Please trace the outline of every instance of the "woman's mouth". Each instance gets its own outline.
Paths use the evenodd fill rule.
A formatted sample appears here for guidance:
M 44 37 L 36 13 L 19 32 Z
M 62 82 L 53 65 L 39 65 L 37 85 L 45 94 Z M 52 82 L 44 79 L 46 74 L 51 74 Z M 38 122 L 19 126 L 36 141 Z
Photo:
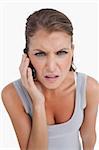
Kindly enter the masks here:
M 55 82 L 58 78 L 60 76 L 57 75 L 53 75 L 55 76 L 45 76 L 45 79 L 49 82 Z

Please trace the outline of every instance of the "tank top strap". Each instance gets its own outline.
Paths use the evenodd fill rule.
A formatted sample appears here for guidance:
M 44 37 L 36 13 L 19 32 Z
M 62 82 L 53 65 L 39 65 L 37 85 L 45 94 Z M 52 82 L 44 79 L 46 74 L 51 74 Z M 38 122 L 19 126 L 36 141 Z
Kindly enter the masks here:
M 80 104 L 82 110 L 83 109 L 86 107 L 86 87 L 87 83 L 86 85 L 87 81 L 87 75 L 83 73 L 77 72 L 76 71 L 77 77 L 77 89 L 78 93 L 77 91 L 78 98 L 76 99 L 80 100 Z
M 22 84 L 21 79 L 19 79 L 15 81 L 14 80 L 13 84 L 16 89 L 17 92 L 20 97 L 21 100 L 27 114 L 28 113 L 31 117 L 32 115 L 32 103 L 29 95 L 27 91 L 23 85 Z

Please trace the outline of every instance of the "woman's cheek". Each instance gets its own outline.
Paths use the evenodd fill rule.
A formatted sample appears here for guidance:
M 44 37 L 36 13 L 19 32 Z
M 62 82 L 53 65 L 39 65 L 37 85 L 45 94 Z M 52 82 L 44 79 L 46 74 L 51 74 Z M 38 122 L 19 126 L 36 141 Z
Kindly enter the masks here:
M 37 63 L 35 64 L 35 68 L 38 74 L 41 74 L 43 70 L 43 66 L 41 64 Z

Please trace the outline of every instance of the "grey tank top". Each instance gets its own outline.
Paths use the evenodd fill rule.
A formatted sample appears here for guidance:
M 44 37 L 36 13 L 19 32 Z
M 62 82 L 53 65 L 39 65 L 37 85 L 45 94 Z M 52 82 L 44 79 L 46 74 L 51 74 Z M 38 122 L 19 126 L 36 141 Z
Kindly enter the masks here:
M 64 123 L 52 125 L 48 125 L 48 150 L 81 150 L 81 142 L 79 134 L 79 130 L 82 124 L 84 115 L 84 109 L 86 106 L 86 83 L 87 75 L 86 75 L 82 73 L 77 72 L 75 73 L 76 81 L 76 91 L 75 102 L 75 106 L 73 114 L 69 121 L 68 121 Z M 15 85 L 16 90 L 20 97 L 24 107 L 27 114 L 29 114 L 32 119 L 33 114 L 32 111 L 32 105 L 30 97 L 27 91 L 23 86 L 21 80 L 22 79 L 19 79 L 13 82 L 14 87 Z

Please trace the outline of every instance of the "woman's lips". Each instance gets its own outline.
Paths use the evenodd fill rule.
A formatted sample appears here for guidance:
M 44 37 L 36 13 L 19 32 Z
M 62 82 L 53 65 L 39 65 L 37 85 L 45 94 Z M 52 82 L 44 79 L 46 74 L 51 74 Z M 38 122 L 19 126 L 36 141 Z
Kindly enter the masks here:
M 45 79 L 50 82 L 52 82 L 56 81 L 59 76 L 57 75 L 53 76 L 45 76 Z

